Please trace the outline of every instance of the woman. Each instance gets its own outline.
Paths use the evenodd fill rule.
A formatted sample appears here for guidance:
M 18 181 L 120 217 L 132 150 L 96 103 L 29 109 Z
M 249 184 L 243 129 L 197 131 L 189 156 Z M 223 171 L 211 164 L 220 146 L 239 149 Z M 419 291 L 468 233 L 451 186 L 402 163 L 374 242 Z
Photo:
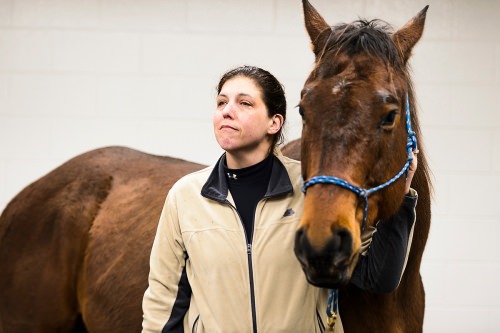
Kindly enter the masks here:
M 172 188 L 167 196 L 151 254 L 149 285 L 143 300 L 144 319 L 143 333 L 158 332 L 322 332 L 324 327 L 325 291 L 308 284 L 293 251 L 295 231 L 302 211 L 303 195 L 300 190 L 300 162 L 282 156 L 277 146 L 283 139 L 282 131 L 286 116 L 286 102 L 282 85 L 268 72 L 257 67 L 242 66 L 225 73 L 218 84 L 217 108 L 213 120 L 216 139 L 225 152 L 213 166 L 183 177 Z M 380 252 L 382 243 L 392 242 L 394 246 L 401 249 L 401 255 L 389 262 L 376 255 L 363 255 L 352 279 L 361 288 L 383 292 L 396 287 L 402 272 L 411 228 L 413 224 L 416 197 L 407 197 L 395 218 L 402 220 L 396 230 L 380 231 L 373 235 L 369 254 Z M 412 176 L 412 171 L 407 180 L 408 189 Z M 389 236 L 395 232 L 402 237 Z

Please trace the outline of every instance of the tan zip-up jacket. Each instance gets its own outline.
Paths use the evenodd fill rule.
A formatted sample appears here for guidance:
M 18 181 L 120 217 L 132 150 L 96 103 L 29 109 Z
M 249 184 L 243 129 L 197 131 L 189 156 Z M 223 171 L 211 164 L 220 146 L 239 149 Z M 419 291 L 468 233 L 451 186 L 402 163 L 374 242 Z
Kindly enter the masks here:
M 143 333 L 161 332 L 167 323 L 171 324 L 169 332 L 220 332 L 224 333 L 267 332 L 321 332 L 323 323 L 319 321 L 326 307 L 326 291 L 308 284 L 293 250 L 295 233 L 303 208 L 303 194 L 300 190 L 300 162 L 285 157 L 278 152 L 279 163 L 274 163 L 268 191 L 256 208 L 253 240 L 251 245 L 247 244 L 244 230 L 225 180 L 219 164 L 183 177 L 172 188 L 167 197 L 161 216 L 151 255 L 149 285 L 143 300 L 144 317 Z M 184 294 L 186 276 L 193 295 Z
M 143 333 L 173 332 L 248 333 L 256 332 L 271 333 L 287 332 L 302 333 L 324 332 L 327 290 L 317 288 L 308 283 L 293 250 L 296 228 L 303 210 L 303 194 L 300 190 L 300 162 L 284 157 L 278 149 L 267 192 L 256 208 L 252 245 L 247 244 L 245 232 L 228 189 L 221 160 L 217 164 L 181 178 L 171 189 L 167 196 L 152 249 L 150 263 L 149 286 L 143 298 Z M 396 239 L 396 244 L 408 253 L 415 219 L 416 193 L 406 198 L 398 217 L 400 226 L 406 226 L 408 235 Z M 369 229 L 363 235 L 363 256 L 367 255 L 375 229 Z M 371 276 L 370 265 L 365 265 L 360 279 L 369 281 L 386 280 L 386 277 Z M 334 333 L 343 333 L 342 324 L 338 319 Z M 407 236 L 408 246 L 400 241 Z

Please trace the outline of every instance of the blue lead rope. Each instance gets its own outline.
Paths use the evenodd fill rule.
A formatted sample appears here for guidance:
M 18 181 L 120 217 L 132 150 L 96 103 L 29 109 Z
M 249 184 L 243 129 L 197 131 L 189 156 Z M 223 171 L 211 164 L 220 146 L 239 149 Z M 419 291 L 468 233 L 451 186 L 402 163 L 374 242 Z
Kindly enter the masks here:
M 408 95 L 406 95 L 406 116 L 407 142 L 406 146 L 407 150 L 407 159 L 402 169 L 392 178 L 386 182 L 373 188 L 367 189 L 356 186 L 340 178 L 332 176 L 316 176 L 311 178 L 303 184 L 302 191 L 305 193 L 308 187 L 317 184 L 332 184 L 340 186 L 350 190 L 355 193 L 364 200 L 364 213 L 361 231 L 363 232 L 366 226 L 368 211 L 368 197 L 375 192 L 380 190 L 392 184 L 404 174 L 407 174 L 410 165 L 411 165 L 413 158 L 412 152 L 418 151 L 417 140 L 416 135 L 411 126 L 410 108 Z M 333 332 L 338 315 L 338 289 L 330 289 L 329 294 L 326 312 L 327 316 L 327 322 L 329 330 Z
M 330 289 L 326 311 L 327 316 L 327 320 L 328 330 L 333 332 L 337 318 L 338 310 L 338 290 L 336 289 Z

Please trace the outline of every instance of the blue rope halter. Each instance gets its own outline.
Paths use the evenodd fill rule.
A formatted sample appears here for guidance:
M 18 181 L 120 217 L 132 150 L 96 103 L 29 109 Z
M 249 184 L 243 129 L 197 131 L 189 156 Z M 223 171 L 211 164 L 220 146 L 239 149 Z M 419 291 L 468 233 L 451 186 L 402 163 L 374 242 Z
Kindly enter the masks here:
M 360 197 L 364 199 L 364 213 L 362 227 L 362 231 L 365 229 L 367 220 L 368 208 L 368 197 L 375 192 L 380 190 L 392 184 L 397 180 L 405 173 L 406 173 L 413 159 L 412 151 L 413 152 L 417 150 L 417 139 L 415 133 L 411 127 L 410 109 L 408 95 L 406 95 L 406 117 L 407 139 L 407 153 L 408 153 L 406 162 L 402 169 L 393 178 L 382 184 L 369 189 L 359 187 L 352 184 L 343 179 L 337 177 L 320 175 L 311 178 L 303 184 L 302 191 L 305 193 L 310 186 L 317 184 L 331 184 L 340 186 L 352 191 Z
M 413 152 L 417 151 L 417 140 L 415 132 L 411 129 L 411 122 L 409 100 L 408 95 L 406 95 L 406 118 L 407 140 L 406 149 L 407 147 L 407 159 L 405 164 L 401 170 L 395 176 L 384 183 L 375 187 L 368 189 L 356 186 L 340 178 L 332 176 L 316 176 L 311 178 L 303 184 L 302 191 L 305 193 L 308 188 L 313 185 L 322 183 L 325 184 L 331 184 L 340 186 L 352 191 L 360 197 L 364 199 L 364 213 L 362 227 L 362 231 L 365 229 L 367 220 L 368 210 L 368 197 L 375 192 L 380 190 L 392 184 L 397 180 L 405 173 L 407 173 L 409 167 L 413 159 L 412 151 Z M 330 289 L 326 311 L 327 317 L 327 324 L 332 332 L 337 318 L 338 308 L 338 299 L 339 297 L 337 289 Z

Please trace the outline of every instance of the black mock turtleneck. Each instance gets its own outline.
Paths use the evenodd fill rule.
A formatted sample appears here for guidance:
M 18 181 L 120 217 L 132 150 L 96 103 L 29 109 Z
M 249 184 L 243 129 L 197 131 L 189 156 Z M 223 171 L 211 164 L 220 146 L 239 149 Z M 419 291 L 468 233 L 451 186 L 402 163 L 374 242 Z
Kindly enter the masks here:
M 234 200 L 238 212 L 241 218 L 246 234 L 248 243 L 252 242 L 255 213 L 257 204 L 264 196 L 268 188 L 269 181 L 273 164 L 273 156 L 271 153 L 266 159 L 252 166 L 239 169 L 230 169 L 225 166 L 225 172 L 229 190 Z

